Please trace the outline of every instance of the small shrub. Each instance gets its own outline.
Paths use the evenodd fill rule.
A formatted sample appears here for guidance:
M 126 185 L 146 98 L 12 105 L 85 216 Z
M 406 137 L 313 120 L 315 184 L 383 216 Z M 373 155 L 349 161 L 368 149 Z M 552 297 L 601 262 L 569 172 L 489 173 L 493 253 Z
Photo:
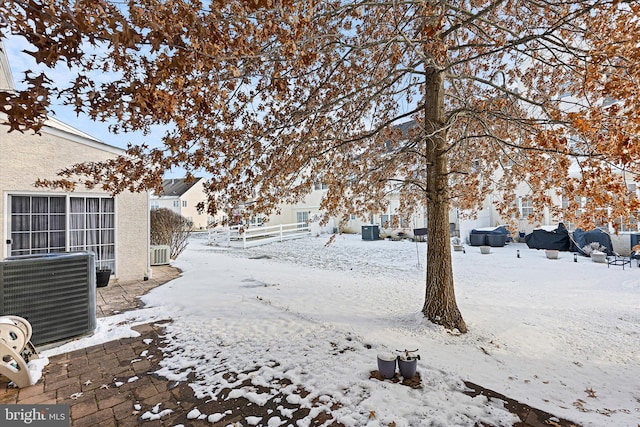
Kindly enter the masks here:
M 170 248 L 170 258 L 175 259 L 187 246 L 190 233 L 190 228 L 189 221 L 185 218 L 172 210 L 165 208 L 151 210 L 150 217 L 150 239 L 151 245 L 168 245 Z

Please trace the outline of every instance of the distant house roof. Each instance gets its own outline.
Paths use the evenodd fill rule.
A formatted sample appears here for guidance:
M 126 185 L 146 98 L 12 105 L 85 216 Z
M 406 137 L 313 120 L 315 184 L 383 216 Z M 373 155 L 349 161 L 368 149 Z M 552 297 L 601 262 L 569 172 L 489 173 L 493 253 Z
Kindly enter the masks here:
M 193 181 L 188 182 L 183 178 L 167 179 L 163 180 L 162 187 L 163 185 L 163 192 L 158 197 L 180 197 L 184 194 L 203 178 L 197 177 L 192 180 Z
M 409 120 L 409 121 L 398 124 L 393 126 L 393 127 L 398 129 L 401 131 L 403 135 L 406 135 L 410 130 L 414 128 L 417 124 L 415 120 Z
M 402 136 L 405 137 L 408 135 L 409 131 L 417 126 L 417 122 L 414 120 L 409 120 L 409 121 L 393 125 L 391 129 L 396 129 L 400 130 Z M 389 140 L 385 140 L 385 148 L 389 153 L 397 149 L 396 145 L 399 143 Z

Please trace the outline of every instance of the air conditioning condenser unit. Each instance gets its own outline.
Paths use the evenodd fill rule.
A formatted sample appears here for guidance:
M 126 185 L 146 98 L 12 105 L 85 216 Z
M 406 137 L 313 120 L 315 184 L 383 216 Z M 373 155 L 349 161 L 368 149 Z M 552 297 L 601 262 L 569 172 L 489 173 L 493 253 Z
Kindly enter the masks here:
M 161 265 L 166 265 L 170 263 L 170 246 L 166 245 L 155 245 L 150 247 L 150 263 L 152 266 Z
M 34 345 L 38 345 L 75 337 L 92 332 L 96 326 L 96 304 L 95 263 L 94 254 L 90 252 L 72 252 L 17 256 L 6 258 L 0 262 L 0 315 L 15 315 L 25 318 L 32 325 L 33 331 L 31 340 Z

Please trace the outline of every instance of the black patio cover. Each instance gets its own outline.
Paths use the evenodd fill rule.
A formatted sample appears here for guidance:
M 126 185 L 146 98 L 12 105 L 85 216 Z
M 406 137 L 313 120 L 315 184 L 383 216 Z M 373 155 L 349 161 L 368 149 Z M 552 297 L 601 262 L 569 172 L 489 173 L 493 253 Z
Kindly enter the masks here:
M 586 254 L 581 250 L 584 246 L 593 242 L 597 242 L 606 248 L 607 255 L 613 255 L 613 247 L 611 239 L 608 233 L 607 233 L 597 228 L 596 229 L 585 231 L 577 228 L 573 233 L 573 240 L 571 243 L 571 252 L 578 252 L 584 255 Z
M 559 223 L 556 229 L 550 231 L 543 229 L 536 229 L 531 233 L 525 236 L 525 241 L 528 247 L 534 249 L 549 249 L 563 251 L 569 251 L 571 247 L 571 243 L 568 232 L 563 223 Z

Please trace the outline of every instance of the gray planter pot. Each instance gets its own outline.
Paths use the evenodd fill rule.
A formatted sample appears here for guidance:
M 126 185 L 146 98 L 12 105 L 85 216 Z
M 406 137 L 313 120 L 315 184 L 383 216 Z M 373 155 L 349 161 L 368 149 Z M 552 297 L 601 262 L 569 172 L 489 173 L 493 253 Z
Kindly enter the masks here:
M 420 356 L 414 353 L 418 350 L 411 351 L 405 350 L 398 358 L 398 364 L 401 376 L 406 379 L 412 379 L 416 375 L 417 367 L 417 362 L 420 358 Z
M 394 377 L 396 368 L 396 362 L 397 356 L 390 354 L 379 354 L 377 357 L 378 370 L 383 379 L 390 379 Z
M 411 379 L 416 375 L 417 367 L 417 359 L 410 358 L 406 360 L 401 356 L 398 360 L 398 363 L 401 376 L 406 379 Z

